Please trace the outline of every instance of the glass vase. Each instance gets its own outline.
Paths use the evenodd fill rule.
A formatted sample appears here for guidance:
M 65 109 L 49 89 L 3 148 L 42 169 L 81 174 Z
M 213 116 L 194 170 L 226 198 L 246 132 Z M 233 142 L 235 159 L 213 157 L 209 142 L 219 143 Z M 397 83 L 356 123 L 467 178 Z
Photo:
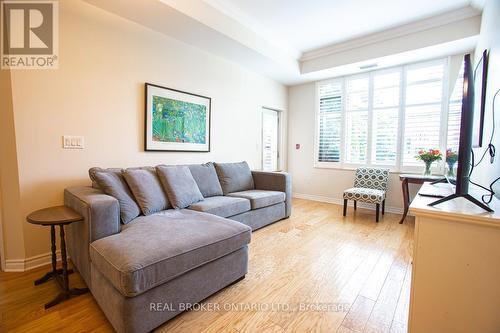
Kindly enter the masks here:
M 423 175 L 425 176 L 429 176 L 433 173 L 431 173 L 431 168 L 432 162 L 428 161 L 430 162 L 424 162 L 425 164 L 425 169 Z
M 455 162 L 451 163 L 452 162 L 447 162 L 446 173 L 447 177 L 454 179 L 455 177 L 455 167 L 454 169 Z

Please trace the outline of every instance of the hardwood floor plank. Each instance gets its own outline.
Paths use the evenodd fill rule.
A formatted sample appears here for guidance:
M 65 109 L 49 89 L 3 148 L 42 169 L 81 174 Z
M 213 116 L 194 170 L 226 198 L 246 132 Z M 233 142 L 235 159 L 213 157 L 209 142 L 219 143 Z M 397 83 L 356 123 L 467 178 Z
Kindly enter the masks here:
M 356 332 L 351 330 L 351 329 L 341 326 L 340 326 L 338 330 L 337 329 L 337 333 L 356 333 Z
M 379 223 L 374 223 L 374 212 L 361 208 L 344 218 L 341 206 L 325 203 L 294 199 L 292 217 L 253 232 L 249 255 L 249 270 L 245 279 L 208 298 L 204 303 L 220 304 L 220 309 L 216 311 L 187 311 L 158 328 L 157 332 L 329 332 L 351 333 L 381 328 L 381 331 L 404 332 L 407 324 L 411 272 L 410 268 L 413 227 L 411 219 L 402 225 L 398 224 L 399 215 L 386 214 Z M 0 273 L 0 332 L 113 332 L 112 328 L 90 293 L 72 299 L 47 310 L 43 309 L 43 304 L 53 298 L 57 292 L 55 284 L 51 282 L 35 287 L 33 281 L 44 274 L 49 268 L 44 267 L 23 273 Z M 85 286 L 79 274 L 72 274 L 69 279 L 72 286 L 80 287 Z M 244 305 L 256 305 L 262 307 L 245 312 L 224 306 Z M 265 305 L 279 307 L 270 310 Z
M 377 299 L 372 312 L 365 328 L 363 332 L 375 333 L 386 332 L 390 331 L 391 326 L 403 285 L 407 269 L 410 262 L 408 248 L 408 234 L 406 234 L 404 239 L 401 243 L 397 255 L 394 260 L 388 273 L 383 286 Z
M 342 323 L 342 326 L 356 332 L 362 332 L 370 316 L 372 311 L 375 304 L 375 301 L 372 300 L 363 296 L 359 295 L 356 299 L 349 312 Z
M 405 278 L 401 292 L 391 326 L 390 333 L 404 333 L 408 332 L 409 301 L 410 296 L 411 272 L 412 268 L 410 263 L 407 267 Z

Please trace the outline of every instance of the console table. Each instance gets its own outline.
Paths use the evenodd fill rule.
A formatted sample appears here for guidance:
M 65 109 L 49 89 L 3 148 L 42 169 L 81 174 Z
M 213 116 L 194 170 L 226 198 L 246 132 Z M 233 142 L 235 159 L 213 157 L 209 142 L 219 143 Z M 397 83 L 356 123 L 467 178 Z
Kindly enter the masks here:
M 462 198 L 458 198 L 432 207 L 427 205 L 437 199 L 417 195 L 411 203 L 410 211 L 415 217 L 415 227 L 409 320 L 409 333 L 437 333 L 450 332 L 463 333 L 470 332 L 493 333 L 500 332 L 500 200 L 494 198 L 490 205 L 495 212 L 489 213 Z M 421 189 L 421 193 L 434 193 L 446 196 L 454 192 L 452 185 L 443 183 L 432 185 L 425 183 Z M 477 191 L 472 185 L 468 192 L 476 198 L 480 198 L 484 191 Z
M 425 182 L 430 182 L 440 180 L 444 178 L 444 176 L 436 175 L 425 176 L 420 174 L 400 174 L 399 178 L 402 182 L 403 201 L 404 207 L 404 212 L 399 224 L 403 223 L 407 215 L 411 201 L 410 200 L 409 190 L 408 183 L 417 184 L 422 184 Z

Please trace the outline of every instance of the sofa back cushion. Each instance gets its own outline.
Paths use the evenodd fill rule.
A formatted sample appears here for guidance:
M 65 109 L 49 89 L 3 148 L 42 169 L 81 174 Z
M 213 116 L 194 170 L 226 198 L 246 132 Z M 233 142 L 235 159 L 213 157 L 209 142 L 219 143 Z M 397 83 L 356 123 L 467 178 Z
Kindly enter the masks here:
M 216 172 L 213 162 L 207 162 L 209 163 L 202 164 L 188 165 L 188 166 L 193 177 L 197 184 L 200 191 L 205 198 L 210 197 L 224 195 Z
M 174 208 L 179 209 L 187 207 L 192 204 L 203 200 L 204 198 L 198 187 L 198 186 L 191 173 L 189 167 L 185 166 L 156 166 L 157 173 L 170 202 Z
M 170 204 L 158 178 L 155 168 L 142 169 L 132 168 L 123 171 L 123 176 L 127 183 L 141 210 L 144 215 L 149 215 L 169 208 Z
M 103 192 L 114 197 L 118 200 L 120 207 L 120 214 L 121 222 L 125 224 L 129 222 L 140 215 L 140 210 L 131 193 L 130 190 L 121 173 L 113 171 L 100 170 L 103 171 L 96 171 L 91 173 L 99 187 Z
M 250 190 L 254 189 L 254 184 L 252 174 L 247 162 L 243 161 L 238 163 L 215 163 L 216 170 L 224 195 L 227 195 L 228 193 L 241 191 Z

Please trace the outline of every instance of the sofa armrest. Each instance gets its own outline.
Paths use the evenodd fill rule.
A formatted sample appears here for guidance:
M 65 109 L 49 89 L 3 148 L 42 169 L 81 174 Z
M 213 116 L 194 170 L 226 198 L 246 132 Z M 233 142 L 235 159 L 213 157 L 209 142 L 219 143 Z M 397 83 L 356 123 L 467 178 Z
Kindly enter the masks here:
M 118 200 L 111 196 L 104 194 L 101 190 L 90 187 L 73 187 L 65 189 L 65 205 L 73 209 L 84 217 L 84 222 L 89 235 L 89 241 L 92 242 L 98 239 L 115 234 L 120 232 L 120 209 Z
M 292 181 L 291 174 L 284 172 L 274 172 L 256 171 L 252 171 L 254 183 L 256 189 L 265 190 L 281 191 L 285 193 L 286 197 L 285 203 L 286 207 L 286 217 L 289 217 L 291 213 L 291 209 L 292 205 L 291 201 L 292 197 Z
M 89 245 L 94 241 L 120 232 L 120 209 L 118 200 L 111 196 L 104 194 L 101 190 L 90 187 L 79 186 L 65 189 L 64 194 L 64 203 L 82 216 L 84 221 L 70 224 L 67 229 L 68 243 L 68 250 L 74 264 L 90 288 L 90 264 Z

